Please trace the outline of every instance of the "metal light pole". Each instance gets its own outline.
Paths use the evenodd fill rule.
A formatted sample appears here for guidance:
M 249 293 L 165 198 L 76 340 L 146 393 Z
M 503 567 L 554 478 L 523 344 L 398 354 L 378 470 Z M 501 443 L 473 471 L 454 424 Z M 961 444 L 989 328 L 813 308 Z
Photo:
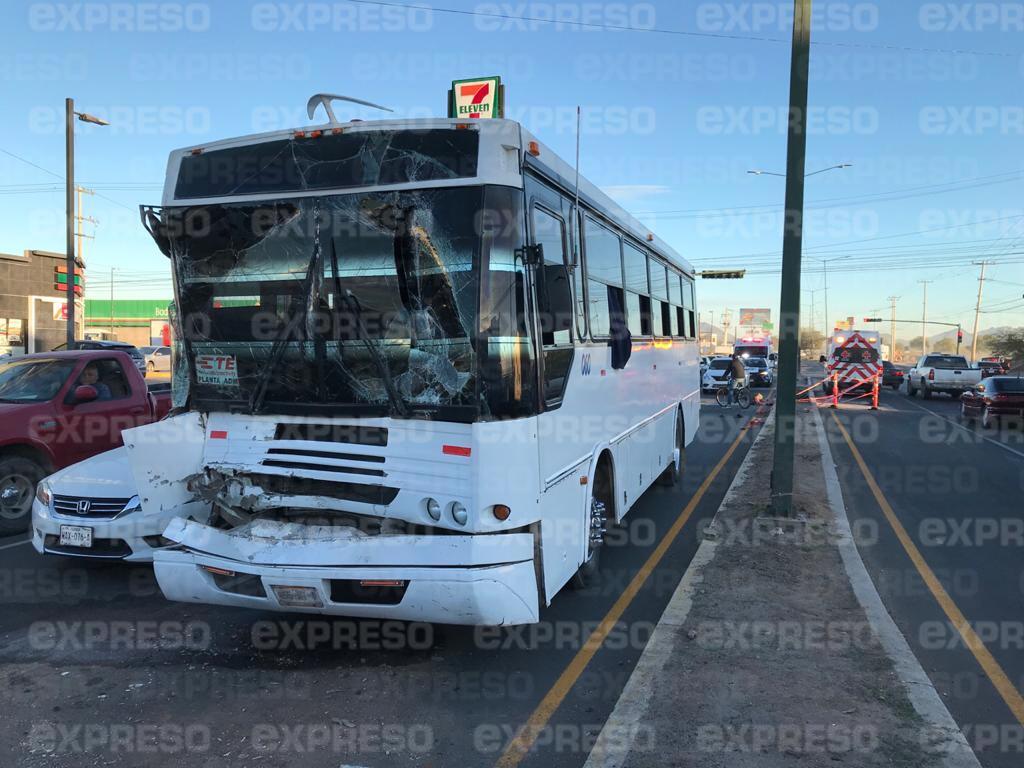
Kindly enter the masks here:
M 71 349 L 75 340 L 75 329 L 76 319 L 74 285 L 76 270 L 74 226 L 75 209 L 74 186 L 74 100 L 67 97 L 66 103 L 66 224 L 67 316 L 67 331 L 66 336 L 67 348 Z
M 920 280 L 918 281 L 923 287 L 922 315 L 921 322 L 921 352 L 922 356 L 927 354 L 926 324 L 927 320 L 927 285 L 935 281 L 927 280 Z
M 798 346 L 802 241 L 802 228 L 805 170 L 811 0 L 794 0 L 794 18 L 791 63 L 784 230 L 780 304 L 779 352 L 779 371 L 777 388 L 775 444 L 771 480 L 772 507 L 776 516 L 791 516 L 795 447 L 796 381 L 799 364 Z
M 69 350 L 74 344 L 76 333 L 76 305 L 75 282 L 77 263 L 75 249 L 75 219 L 76 215 L 74 171 L 74 120 L 76 116 L 79 121 L 105 126 L 110 124 L 106 121 L 85 113 L 75 112 L 73 98 L 65 98 L 66 158 L 65 178 L 66 182 L 66 261 L 67 281 L 66 285 L 67 299 L 67 332 L 66 339 Z
M 828 278 L 827 265 L 829 261 L 835 260 L 844 257 L 835 257 L 831 259 L 824 259 L 812 256 L 812 258 L 823 263 L 825 302 L 824 353 L 828 352 L 828 340 L 831 336 L 831 326 L 828 320 Z M 840 163 L 805 174 L 802 178 L 806 178 L 830 171 L 852 167 L 852 163 Z M 766 175 L 786 178 L 787 174 L 780 173 L 758 169 L 751 169 L 746 172 L 752 175 Z M 787 185 L 787 195 L 789 190 Z M 789 212 L 787 207 L 787 217 Z

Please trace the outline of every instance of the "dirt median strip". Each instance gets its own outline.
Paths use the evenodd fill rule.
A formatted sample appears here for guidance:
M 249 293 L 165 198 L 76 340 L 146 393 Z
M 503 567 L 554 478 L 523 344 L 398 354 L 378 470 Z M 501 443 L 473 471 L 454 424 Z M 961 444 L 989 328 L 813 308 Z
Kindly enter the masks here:
M 827 486 L 826 473 L 835 474 L 830 454 L 823 469 L 823 428 L 815 409 L 800 408 L 797 425 L 796 519 L 777 520 L 767 517 L 774 423 L 773 413 L 743 463 L 703 541 L 588 758 L 585 768 L 642 768 L 649 765 L 718 767 L 825 766 L 978 766 L 974 756 L 895 626 L 885 627 L 878 610 L 885 611 L 869 579 L 850 581 L 851 557 L 859 558 L 839 496 Z M 864 596 L 867 588 L 874 594 L 877 606 Z

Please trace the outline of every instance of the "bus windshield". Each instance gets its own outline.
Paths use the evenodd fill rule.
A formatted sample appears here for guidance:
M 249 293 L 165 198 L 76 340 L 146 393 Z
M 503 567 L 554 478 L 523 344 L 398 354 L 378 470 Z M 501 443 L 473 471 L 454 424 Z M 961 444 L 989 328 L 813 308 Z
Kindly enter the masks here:
M 411 416 L 423 410 L 442 410 L 440 417 L 466 421 L 482 416 L 514 415 L 530 405 L 532 358 L 518 248 L 522 229 L 520 199 L 510 189 L 471 186 L 391 192 L 375 192 L 163 209 L 162 220 L 174 267 L 180 323 L 193 397 L 202 408 L 286 413 L 311 408 L 353 414 Z

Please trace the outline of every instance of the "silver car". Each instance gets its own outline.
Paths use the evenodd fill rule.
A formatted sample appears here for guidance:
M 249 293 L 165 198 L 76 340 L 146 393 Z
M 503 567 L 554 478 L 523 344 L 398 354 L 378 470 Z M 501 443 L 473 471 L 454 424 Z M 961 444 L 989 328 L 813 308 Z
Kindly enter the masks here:
M 170 373 L 171 367 L 171 351 L 169 346 L 140 347 L 140 349 L 145 357 L 147 371 L 150 373 Z

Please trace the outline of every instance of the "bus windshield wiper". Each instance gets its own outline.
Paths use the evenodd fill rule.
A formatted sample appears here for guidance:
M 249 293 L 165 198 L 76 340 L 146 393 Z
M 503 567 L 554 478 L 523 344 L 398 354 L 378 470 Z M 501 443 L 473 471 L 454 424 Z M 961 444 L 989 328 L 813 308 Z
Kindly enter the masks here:
M 407 418 L 409 412 L 406 404 L 400 395 L 385 361 L 367 331 L 363 321 L 361 304 L 351 290 L 342 290 L 339 275 L 337 254 L 334 239 L 331 237 L 330 254 L 332 276 L 336 294 L 344 301 L 355 321 L 355 326 L 360 339 L 365 346 L 380 376 L 389 400 L 395 412 L 402 418 Z
M 314 241 L 312 253 L 308 264 L 301 294 L 302 302 L 297 318 L 298 322 L 286 323 L 280 334 L 275 338 L 268 357 L 268 361 L 260 376 L 250 398 L 249 405 L 249 413 L 256 413 L 262 406 L 266 393 L 267 388 L 279 365 L 288 343 L 289 330 L 293 327 L 304 327 L 310 301 L 310 293 L 313 288 L 315 275 L 320 263 L 319 257 L 321 253 L 318 236 Z M 318 207 L 314 205 L 313 212 L 314 218 L 319 215 Z M 289 304 L 289 308 L 295 305 L 294 298 Z

